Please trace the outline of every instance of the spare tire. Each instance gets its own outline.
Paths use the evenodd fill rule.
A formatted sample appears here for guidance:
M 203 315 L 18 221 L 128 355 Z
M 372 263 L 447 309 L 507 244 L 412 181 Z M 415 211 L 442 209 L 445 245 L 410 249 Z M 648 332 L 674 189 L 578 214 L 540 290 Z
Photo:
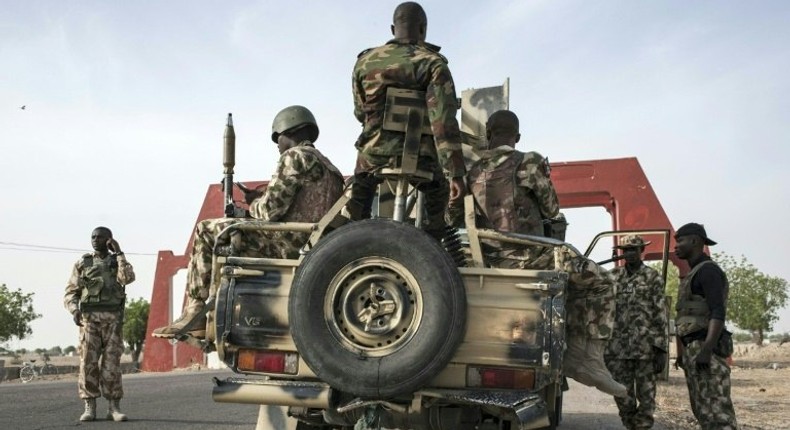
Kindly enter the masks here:
M 304 360 L 317 376 L 336 389 L 366 398 L 383 399 L 412 393 L 425 385 L 447 365 L 464 336 L 466 319 L 466 298 L 463 280 L 452 259 L 436 240 L 411 225 L 384 219 L 375 219 L 355 222 L 340 228 L 321 240 L 305 257 L 296 271 L 289 298 L 290 330 L 299 352 Z

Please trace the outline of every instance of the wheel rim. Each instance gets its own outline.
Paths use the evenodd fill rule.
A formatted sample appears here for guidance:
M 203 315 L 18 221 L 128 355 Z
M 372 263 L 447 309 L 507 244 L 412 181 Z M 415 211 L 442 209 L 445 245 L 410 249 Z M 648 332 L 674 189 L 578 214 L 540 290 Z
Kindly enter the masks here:
M 385 356 L 391 354 L 407 344 L 417 331 L 421 321 L 423 306 L 421 289 L 409 270 L 395 260 L 379 257 L 365 257 L 349 263 L 338 272 L 330 283 L 324 303 L 324 315 L 331 333 L 344 348 L 356 354 L 373 357 Z
M 34 375 L 32 369 L 26 368 L 24 368 L 20 370 L 20 379 L 24 382 L 28 382 L 32 380 Z

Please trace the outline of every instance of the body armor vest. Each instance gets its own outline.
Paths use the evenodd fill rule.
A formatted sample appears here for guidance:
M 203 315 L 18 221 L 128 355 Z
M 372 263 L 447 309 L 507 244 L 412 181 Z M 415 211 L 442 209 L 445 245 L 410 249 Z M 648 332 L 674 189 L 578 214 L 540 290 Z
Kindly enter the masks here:
M 103 259 L 98 258 L 91 254 L 85 254 L 82 259 L 81 272 L 78 282 L 81 292 L 79 307 L 81 312 L 104 311 L 113 311 L 122 310 L 125 302 L 125 289 L 117 280 L 118 263 L 115 255 L 111 255 Z
M 514 150 L 511 155 L 500 165 L 490 170 L 484 170 L 481 163 L 475 164 L 469 171 L 470 189 L 483 215 L 482 219 L 477 220 L 480 227 L 503 231 L 542 236 L 544 232 L 540 212 L 526 188 L 517 186 L 516 172 L 523 159 L 524 154 Z
M 283 220 L 294 222 L 318 222 L 329 210 L 343 192 L 344 180 L 341 172 L 319 151 L 311 146 L 304 145 L 299 147 L 299 150 L 308 152 L 318 158 L 324 169 L 322 177 L 314 183 L 303 184 Z
M 699 270 L 706 264 L 710 264 L 717 265 L 714 261 L 706 260 L 694 267 L 688 275 L 680 283 L 678 294 L 678 301 L 676 305 L 676 329 L 677 335 L 681 337 L 703 330 L 707 330 L 710 317 L 710 310 L 704 296 L 693 294 L 691 290 L 692 282 L 693 278 Z M 725 289 L 729 286 L 725 278 Z

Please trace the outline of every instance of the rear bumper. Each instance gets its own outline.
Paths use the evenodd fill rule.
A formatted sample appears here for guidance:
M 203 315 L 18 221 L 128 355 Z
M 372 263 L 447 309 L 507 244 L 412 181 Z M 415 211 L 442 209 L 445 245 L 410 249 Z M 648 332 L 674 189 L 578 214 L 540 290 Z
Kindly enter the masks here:
M 326 384 L 319 382 L 292 381 L 233 378 L 222 380 L 216 379 L 212 394 L 215 402 L 276 405 L 323 409 L 336 409 L 345 412 L 368 406 L 378 401 L 363 401 L 358 399 L 340 407 L 330 405 L 331 388 Z M 540 392 L 520 391 L 509 391 L 505 392 L 447 389 L 425 389 L 414 394 L 419 397 L 436 399 L 446 404 L 471 406 L 500 411 L 500 417 L 518 424 L 518 430 L 538 429 L 549 425 L 549 413 L 546 401 Z M 389 414 L 418 415 L 428 414 L 428 411 L 411 410 L 415 404 L 413 403 L 399 411 L 389 408 Z
M 329 397 L 330 389 L 328 385 L 322 383 L 312 382 L 232 378 L 225 380 L 215 379 L 215 385 L 212 392 L 214 402 L 256 404 L 265 404 L 325 409 L 329 407 Z

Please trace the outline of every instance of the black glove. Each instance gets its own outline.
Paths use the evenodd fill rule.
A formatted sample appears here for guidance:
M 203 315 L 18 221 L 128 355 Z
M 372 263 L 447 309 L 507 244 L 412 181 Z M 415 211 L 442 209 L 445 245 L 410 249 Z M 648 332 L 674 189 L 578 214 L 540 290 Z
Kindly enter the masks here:
M 665 368 L 667 357 L 667 352 L 659 348 L 654 346 L 653 349 L 653 358 L 652 362 L 653 366 L 653 370 L 656 375 L 663 372 Z M 678 366 L 678 362 L 681 360 L 679 356 L 677 361 L 676 359 L 676 367 Z
M 82 325 L 82 313 L 78 310 L 76 310 L 73 314 L 73 320 L 76 325 L 81 327 Z

